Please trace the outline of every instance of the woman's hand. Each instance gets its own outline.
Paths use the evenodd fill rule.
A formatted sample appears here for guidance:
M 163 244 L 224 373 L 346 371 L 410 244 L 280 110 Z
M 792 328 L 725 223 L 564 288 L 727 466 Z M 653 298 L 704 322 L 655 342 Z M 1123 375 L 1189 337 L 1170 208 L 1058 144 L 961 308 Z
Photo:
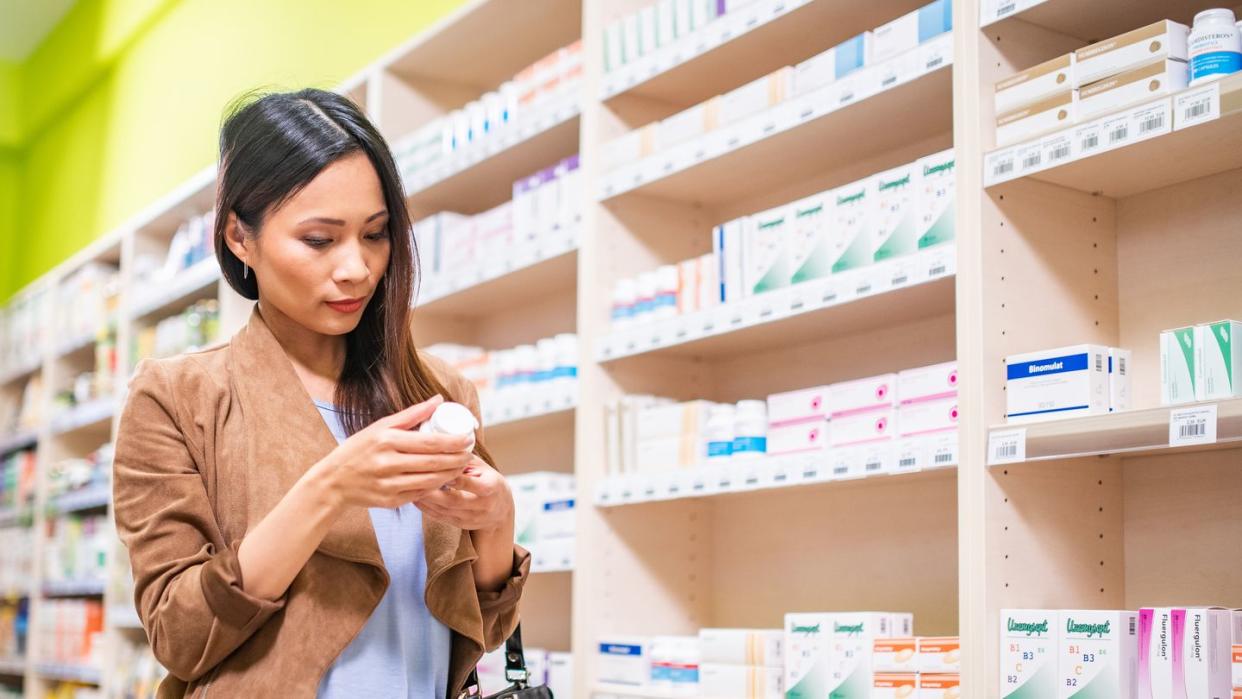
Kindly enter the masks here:
M 351 506 L 392 508 L 423 498 L 460 476 L 473 457 L 469 450 L 473 437 L 420 433 L 412 429 L 429 418 L 443 398 L 437 397 L 376 421 L 348 438 L 313 467 L 316 477 L 322 480 L 336 507 Z
M 413 502 L 426 515 L 464 530 L 487 532 L 511 529 L 513 525 L 514 505 L 512 494 L 504 477 L 480 458 L 474 457 L 465 473 L 451 482 L 448 488 L 435 490 Z

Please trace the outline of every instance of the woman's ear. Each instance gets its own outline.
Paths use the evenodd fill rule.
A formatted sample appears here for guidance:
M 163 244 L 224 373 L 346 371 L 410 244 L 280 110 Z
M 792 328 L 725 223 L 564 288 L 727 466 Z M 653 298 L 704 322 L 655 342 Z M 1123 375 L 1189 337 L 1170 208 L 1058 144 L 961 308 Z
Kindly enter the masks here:
M 248 248 L 243 226 L 235 213 L 230 211 L 227 215 L 224 238 L 229 250 L 244 264 L 249 265 L 251 261 L 249 257 L 250 250 Z

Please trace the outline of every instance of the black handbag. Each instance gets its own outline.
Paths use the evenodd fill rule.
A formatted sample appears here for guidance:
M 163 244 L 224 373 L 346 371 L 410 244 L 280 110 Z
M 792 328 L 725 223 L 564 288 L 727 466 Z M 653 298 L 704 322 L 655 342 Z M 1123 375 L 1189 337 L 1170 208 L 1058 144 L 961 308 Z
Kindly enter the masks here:
M 529 686 L 529 673 L 526 666 L 519 624 L 512 635 L 506 642 L 505 657 L 506 661 L 505 678 L 512 685 L 500 692 L 482 699 L 554 699 L 553 692 L 545 685 Z M 479 691 L 478 672 L 473 670 L 467 685 L 473 689 L 467 696 L 477 697 Z

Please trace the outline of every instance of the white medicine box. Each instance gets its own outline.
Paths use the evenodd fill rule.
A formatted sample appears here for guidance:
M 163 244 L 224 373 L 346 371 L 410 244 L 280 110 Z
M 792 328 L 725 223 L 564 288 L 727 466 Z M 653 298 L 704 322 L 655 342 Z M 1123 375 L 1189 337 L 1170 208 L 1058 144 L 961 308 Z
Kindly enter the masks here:
M 1198 334 L 1193 326 L 1162 331 L 1160 338 L 1161 386 L 1161 401 L 1163 405 L 1170 405 L 1194 402 L 1196 398 L 1198 375 L 1196 338 Z
M 1006 385 L 1007 419 L 1012 423 L 1064 418 L 1108 413 L 1109 409 L 1108 347 L 1097 345 L 1077 345 L 1011 356 L 1006 359 L 1007 381 Z
M 997 83 L 995 88 L 994 107 L 996 114 L 1004 114 L 1068 90 L 1074 86 L 1074 56 L 1071 52 L 1032 67 Z
M 1011 699 L 1031 697 L 1057 697 L 1057 629 L 1059 622 L 1059 612 L 1055 610 L 1017 609 L 1003 609 L 1000 613 L 1000 640 L 999 696 L 1003 699 Z
M 1196 330 L 1195 344 L 1200 378 L 1197 384 L 1201 390 L 1198 399 L 1203 400 L 1215 400 L 1242 397 L 1242 341 L 1237 340 L 1242 324 L 1230 319 L 1198 326 Z
M 1077 696 L 1109 696 L 1126 697 L 1133 696 L 1134 670 L 1136 665 L 1138 649 L 1138 614 L 1132 611 L 1064 610 L 1061 614 L 1058 638 L 1059 697 L 1065 699 Z
M 1189 28 L 1185 25 L 1167 20 L 1163 20 L 1079 49 L 1075 53 L 1075 68 L 1076 86 L 1082 86 L 1126 71 L 1151 62 L 1164 59 L 1187 60 L 1187 43 Z

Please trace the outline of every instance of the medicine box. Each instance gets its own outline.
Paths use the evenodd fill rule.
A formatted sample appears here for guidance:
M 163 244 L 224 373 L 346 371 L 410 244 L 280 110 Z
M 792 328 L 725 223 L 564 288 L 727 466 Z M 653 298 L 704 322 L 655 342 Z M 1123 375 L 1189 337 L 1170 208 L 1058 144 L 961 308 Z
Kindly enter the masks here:
M 873 666 L 876 673 L 915 673 L 918 669 L 918 639 L 913 637 L 876 638 L 873 643 Z
M 1232 694 L 1231 649 L 1232 611 L 1221 608 L 1187 608 L 1173 610 L 1173 642 L 1181 648 L 1181 654 L 1174 653 L 1173 678 L 1185 677 L 1185 693 L 1179 693 L 1179 687 L 1174 687 L 1174 696 L 1226 698 Z
M 916 206 L 915 197 L 919 187 L 919 172 L 916 162 L 876 174 L 877 212 L 876 225 L 874 229 L 873 258 L 875 263 L 898 258 L 914 253 L 917 248 Z
M 871 32 L 865 32 L 794 66 L 791 95 L 803 96 L 842 79 L 867 65 L 872 48 L 873 38 Z
M 1027 140 L 1073 124 L 1077 118 L 1077 90 L 1069 90 L 1047 97 L 1040 101 L 1000 115 L 997 119 L 996 138 L 997 148 Z
M 547 662 L 547 683 L 554 696 L 570 696 L 573 689 L 573 657 L 571 653 L 563 652 L 549 652 Z
M 898 436 L 908 438 L 958 430 L 959 411 L 957 396 L 947 398 L 922 401 L 901 405 L 897 414 Z
M 826 450 L 830 442 L 831 426 L 825 418 L 813 418 L 805 421 L 768 426 L 766 452 L 770 456 Z
M 697 696 L 710 697 L 717 699 L 784 699 L 784 670 L 780 667 L 772 667 L 719 664 L 703 662 L 699 668 L 699 683 Z
M 702 433 L 639 440 L 636 445 L 635 469 L 639 471 L 661 471 L 669 469 L 688 468 L 696 465 L 707 459 L 707 448 Z
M 655 125 L 649 125 L 630 132 L 603 145 L 601 156 L 601 164 L 604 171 L 608 172 L 636 162 L 654 151 Z
M 832 653 L 833 632 L 832 625 L 833 615 L 820 613 L 791 613 L 785 615 L 785 695 L 787 699 L 822 699 L 827 695 L 823 688 L 829 687 L 833 672 Z
M 866 267 L 873 263 L 873 231 L 878 217 L 877 210 L 876 180 L 871 177 L 834 190 L 833 226 L 830 232 L 830 244 L 833 274 Z
M 697 400 L 649 407 L 639 411 L 636 427 L 636 436 L 640 442 L 663 437 L 677 437 L 688 434 L 702 434 L 706 429 L 710 409 L 714 404 L 708 401 Z
M 623 23 L 620 19 L 612 22 L 605 27 L 604 41 L 605 45 L 605 71 L 609 72 L 617 70 L 625 65 L 625 51 L 623 35 Z
M 912 672 L 897 673 L 877 671 L 873 676 L 872 687 L 868 696 L 872 699 L 911 699 L 917 690 L 918 682 L 918 675 Z
M 701 659 L 704 664 L 717 664 L 782 668 L 784 664 L 784 651 L 785 635 L 782 629 L 732 629 L 706 628 L 699 631 L 699 639 L 701 654 Z
M 867 378 L 833 384 L 828 387 L 828 411 L 833 417 L 862 410 L 892 406 L 896 400 L 894 391 L 898 375 L 890 373 Z
M 650 672 L 649 640 L 642 637 L 619 636 L 602 639 L 598 645 L 598 655 L 596 666 L 599 682 L 631 686 L 641 686 L 647 683 Z
M 1107 367 L 1109 348 L 1097 345 L 1076 345 L 1037 352 L 1015 355 L 1007 357 L 1007 381 L 1006 385 L 1007 415 L 1009 422 L 1023 422 L 1108 413 L 1109 389 Z
M 1231 624 L 1232 648 L 1231 652 L 1232 668 L 1232 681 L 1235 699 L 1242 688 L 1242 610 L 1236 609 L 1232 611 Z
M 634 12 L 624 17 L 622 25 L 622 40 L 624 48 L 624 59 L 626 64 L 632 64 L 642 57 L 641 30 L 641 19 L 638 12 Z
M 661 48 L 672 45 L 678 36 L 676 22 L 675 0 L 659 0 L 656 6 L 657 20 L 657 45 Z
M 1139 610 L 1138 673 L 1137 681 L 1141 695 L 1156 697 L 1173 696 L 1173 650 L 1172 608 L 1144 608 Z
M 929 399 L 940 399 L 956 396 L 958 391 L 958 376 L 957 363 L 954 361 L 900 371 L 897 375 L 897 401 L 902 404 Z
M 960 637 L 953 636 L 943 637 L 918 637 L 918 649 L 917 670 L 922 673 L 959 673 L 961 660 L 960 645 Z
M 850 612 L 833 614 L 833 649 L 834 677 L 830 684 L 831 691 L 828 695 L 845 697 L 864 696 L 873 683 L 872 652 L 874 639 L 892 637 L 891 612 Z
M 831 275 L 833 262 L 830 231 L 833 213 L 833 200 L 831 192 L 824 192 L 795 202 L 790 205 L 792 212 L 791 226 L 787 236 L 789 263 L 792 284 L 821 279 Z
M 995 114 L 1005 114 L 1070 90 L 1077 84 L 1074 77 L 1074 54 L 1069 53 L 1037 65 L 998 82 L 995 87 L 994 110 Z
M 1196 330 L 1195 345 L 1198 355 L 1196 363 L 1201 375 L 1197 385 L 1201 388 L 1200 400 L 1215 400 L 1242 397 L 1242 340 L 1235 341 L 1242 329 L 1242 323 L 1230 319 L 1198 326 Z
M 1062 610 L 1058 638 L 1059 697 L 1103 696 L 1134 697 L 1135 688 L 1133 684 L 1137 672 L 1138 616 L 1134 611 Z
M 1116 412 L 1129 410 L 1131 406 L 1130 400 L 1131 392 L 1131 350 L 1116 348 L 1110 348 L 1108 364 L 1109 382 L 1109 412 Z
M 576 531 L 574 515 L 575 501 L 574 496 L 546 500 L 541 506 L 537 527 L 540 540 L 574 537 Z
M 889 628 L 891 636 L 896 637 L 913 637 L 914 618 L 913 613 L 907 612 L 895 612 L 890 614 L 890 623 Z
M 1165 59 L 1188 60 L 1187 43 L 1189 27 L 1169 20 L 1163 20 L 1085 47 L 1075 52 L 1075 86 L 1082 86 L 1126 71 L 1148 63 Z
M 772 73 L 726 93 L 719 98 L 719 122 L 722 127 L 737 123 L 780 103 L 792 93 L 792 69 L 788 65 Z
M 650 55 L 659 47 L 658 38 L 658 25 L 657 8 L 653 3 L 642 8 L 639 12 L 639 35 L 640 53 L 643 55 Z
M 952 13 L 950 0 L 938 0 L 875 29 L 872 33 L 873 39 L 872 59 L 876 64 L 915 50 L 921 44 L 952 29 Z
M 1003 609 L 1000 613 L 1000 643 L 999 694 L 1001 698 L 1034 697 L 1057 697 L 1057 627 L 1060 614 L 1055 610 Z
M 558 525 L 556 520 L 549 522 L 542 514 L 545 503 L 574 498 L 575 482 L 573 475 L 549 472 L 535 472 L 510 476 L 508 480 L 512 491 L 515 507 L 515 523 L 516 543 L 526 546 L 546 537 L 542 527 Z
M 829 437 L 831 447 L 836 448 L 889 440 L 895 437 L 896 433 L 895 419 L 896 415 L 892 407 L 882 407 L 836 416 L 832 419 Z
M 744 232 L 750 225 L 750 218 L 740 218 L 718 226 L 713 230 L 713 252 L 717 265 L 720 292 L 719 299 L 721 303 L 732 303 L 740 301 L 745 297 L 743 277 L 744 262 L 743 247 Z
M 1198 352 L 1195 341 L 1197 334 L 1194 327 L 1184 327 L 1161 332 L 1160 338 L 1161 386 L 1161 402 L 1165 405 L 1189 403 L 1196 400 L 1198 372 L 1196 358 Z
M 828 386 L 819 386 L 787 392 L 771 394 L 767 398 L 767 408 L 769 424 L 774 426 L 786 423 L 804 421 L 810 418 L 824 419 L 828 414 Z
M 939 153 L 927 156 L 916 162 L 920 174 L 916 199 L 917 246 L 920 251 L 955 240 L 955 153 L 952 148 Z
M 781 206 L 753 215 L 743 233 L 743 293 L 748 296 L 789 286 L 792 275 L 789 266 L 789 239 L 792 229 L 792 207 Z
M 942 674 L 919 674 L 919 689 L 916 699 L 957 699 L 962 696 L 960 675 L 956 673 L 946 673 Z M 1044 695 L 1031 695 L 1035 697 Z
M 1166 59 L 1118 74 L 1080 87 L 1077 114 L 1077 119 L 1086 120 L 1133 105 L 1177 92 L 1185 88 L 1189 81 L 1189 68 L 1186 62 Z
M 657 126 L 654 139 L 654 151 L 665 151 L 675 146 L 702 136 L 715 127 L 719 105 L 719 98 L 712 99 L 685 110 L 663 120 Z

